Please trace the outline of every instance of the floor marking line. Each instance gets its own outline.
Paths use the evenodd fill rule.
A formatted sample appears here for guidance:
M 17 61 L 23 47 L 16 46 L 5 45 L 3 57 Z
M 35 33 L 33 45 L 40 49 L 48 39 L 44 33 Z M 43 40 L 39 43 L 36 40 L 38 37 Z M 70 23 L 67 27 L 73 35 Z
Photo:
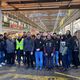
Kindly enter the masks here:
M 8 77 L 12 77 L 13 78 L 9 80 L 16 79 L 17 80 L 17 78 L 23 78 L 27 79 L 28 77 L 28 79 L 39 80 L 49 80 L 47 79 L 53 80 L 51 79 L 58 80 L 64 80 L 64 78 L 60 77 L 50 76 L 43 76 L 31 75 L 19 74 L 15 74 L 9 73 L 5 75 L 4 75 L 0 78 L 1 80 Z M 67 78 L 65 78 L 65 80 L 67 80 Z
M 68 77 L 75 78 L 80 80 L 80 77 L 78 77 L 66 74 L 58 72 L 54 72 L 54 73 L 62 75 Z
M 4 71 L 0 71 L 0 73 L 9 72 L 15 72 L 17 70 L 4 70 L 6 71 L 2 70 Z
M 0 75 L 0 80 L 1 80 L 8 77 L 14 77 L 14 75 L 9 73 L 1 76 Z
M 13 73 L 10 73 L 0 76 L 0 80 L 1 80 L 8 77 L 12 77 L 13 78 L 9 80 L 20 78 L 27 78 L 25 79 L 29 78 L 27 79 L 32 79 L 35 80 L 33 79 L 38 80 L 48 80 L 50 78 L 54 78 L 54 80 L 65 80 L 63 79 L 67 80 L 67 78 L 60 77 L 52 76 L 42 76 L 32 75 L 20 74 Z M 80 80 L 80 77 L 75 77 L 77 76 L 68 75 L 63 73 L 57 72 L 53 72 L 56 74 L 62 75 L 67 77 L 76 79 Z

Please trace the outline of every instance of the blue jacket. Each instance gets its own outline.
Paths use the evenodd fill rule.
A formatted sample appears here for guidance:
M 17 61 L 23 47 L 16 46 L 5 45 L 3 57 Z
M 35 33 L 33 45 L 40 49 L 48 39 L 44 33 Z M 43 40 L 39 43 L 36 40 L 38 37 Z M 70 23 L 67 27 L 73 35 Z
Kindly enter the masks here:
M 28 51 L 32 51 L 33 53 L 34 49 L 34 41 L 29 37 L 28 37 L 24 39 L 24 52 Z

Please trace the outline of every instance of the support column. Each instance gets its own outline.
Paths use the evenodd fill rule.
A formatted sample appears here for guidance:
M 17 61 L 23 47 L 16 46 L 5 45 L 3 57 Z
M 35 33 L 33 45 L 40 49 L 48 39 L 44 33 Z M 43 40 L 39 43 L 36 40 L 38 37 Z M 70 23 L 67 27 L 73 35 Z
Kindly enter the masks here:
M 0 7 L 0 32 L 2 32 L 2 11 Z
M 73 30 L 73 22 L 71 22 L 70 27 L 71 34 L 74 35 Z

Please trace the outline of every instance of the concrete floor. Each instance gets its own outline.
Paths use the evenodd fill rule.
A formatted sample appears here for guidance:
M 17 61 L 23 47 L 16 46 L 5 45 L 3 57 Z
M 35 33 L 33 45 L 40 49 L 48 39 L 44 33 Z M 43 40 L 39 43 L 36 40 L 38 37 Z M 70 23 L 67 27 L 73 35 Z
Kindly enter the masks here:
M 46 71 L 44 68 L 41 72 L 40 70 L 26 69 L 26 68 L 22 66 L 20 67 L 16 66 L 10 67 L 5 66 L 1 68 L 0 69 L 0 80 L 80 80 L 80 68 L 78 69 L 71 69 L 67 72 L 63 72 L 65 73 L 59 71 L 58 69 L 55 69 L 51 71 Z

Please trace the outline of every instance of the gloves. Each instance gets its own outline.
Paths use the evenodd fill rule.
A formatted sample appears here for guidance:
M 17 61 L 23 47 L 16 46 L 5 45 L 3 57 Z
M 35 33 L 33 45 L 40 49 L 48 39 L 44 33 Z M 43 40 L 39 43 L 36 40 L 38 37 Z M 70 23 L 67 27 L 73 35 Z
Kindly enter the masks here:
M 25 55 L 27 53 L 24 52 L 23 54 Z
M 33 52 L 31 52 L 31 55 L 33 55 Z
M 51 56 L 53 56 L 53 53 L 51 53 Z
M 36 48 L 36 51 L 40 51 L 39 47 L 37 50 Z
M 49 54 L 45 53 L 46 56 L 49 56 L 47 55 Z
M 15 51 L 15 55 L 17 52 L 18 51 Z

